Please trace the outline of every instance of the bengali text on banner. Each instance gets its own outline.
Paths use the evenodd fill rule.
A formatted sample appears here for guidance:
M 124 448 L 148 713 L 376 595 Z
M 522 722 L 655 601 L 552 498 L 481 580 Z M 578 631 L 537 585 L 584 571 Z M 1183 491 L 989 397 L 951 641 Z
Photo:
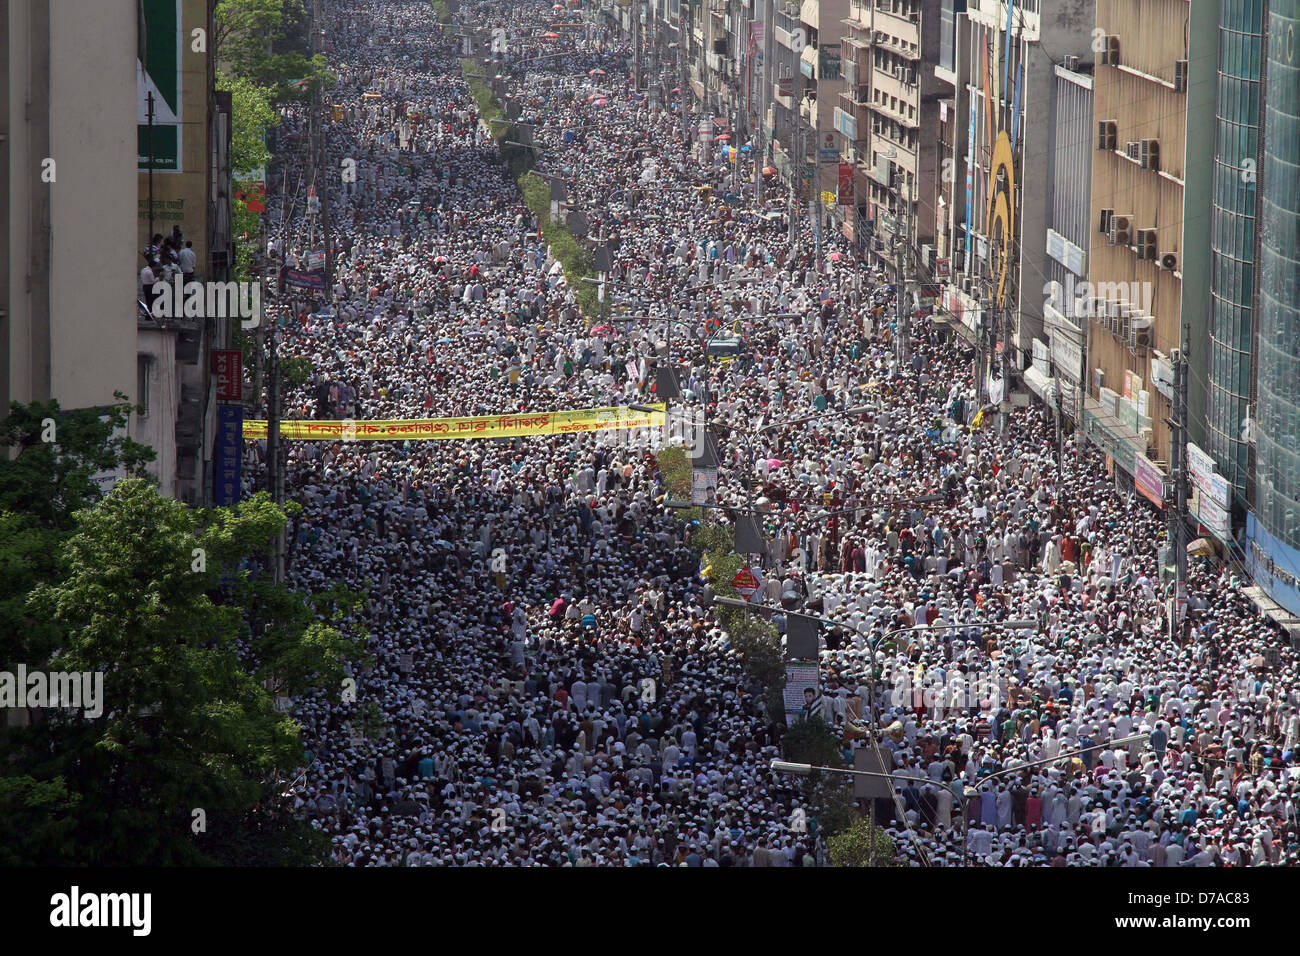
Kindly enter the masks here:
M 281 437 L 287 440 L 391 440 L 474 439 L 551 435 L 640 428 L 662 428 L 665 423 L 664 405 L 649 405 L 655 412 L 637 412 L 621 406 L 550 412 L 537 412 L 454 418 L 370 421 L 281 420 Z M 267 438 L 267 422 L 263 420 L 246 420 L 243 429 L 245 441 Z

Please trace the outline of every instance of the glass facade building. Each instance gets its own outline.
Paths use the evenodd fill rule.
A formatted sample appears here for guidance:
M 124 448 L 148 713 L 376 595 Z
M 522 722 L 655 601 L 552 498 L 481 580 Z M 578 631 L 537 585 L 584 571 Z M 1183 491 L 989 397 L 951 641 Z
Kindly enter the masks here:
M 1222 474 L 1235 486 L 1237 500 L 1245 501 L 1248 447 L 1241 439 L 1241 429 L 1250 401 L 1250 378 L 1254 329 L 1253 300 L 1255 287 L 1256 187 L 1258 177 L 1261 58 L 1264 22 L 1264 0 L 1221 0 L 1220 9 L 1215 144 L 1212 190 L 1212 215 L 1210 245 L 1210 342 L 1207 413 L 1208 449 Z
M 1300 0 L 1271 0 L 1268 27 L 1268 52 L 1265 79 L 1264 162 L 1260 172 L 1260 226 L 1258 331 L 1256 341 L 1257 428 L 1253 525 L 1261 533 L 1251 538 L 1254 571 L 1266 559 L 1268 574 L 1256 576 L 1277 602 L 1300 615 L 1300 597 L 1295 586 L 1300 573 L 1300 41 Z

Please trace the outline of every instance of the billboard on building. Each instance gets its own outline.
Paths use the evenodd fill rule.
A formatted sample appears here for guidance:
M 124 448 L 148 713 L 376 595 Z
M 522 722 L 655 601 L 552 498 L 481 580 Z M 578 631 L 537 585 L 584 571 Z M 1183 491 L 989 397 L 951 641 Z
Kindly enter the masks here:
M 200 277 L 206 277 L 209 271 L 208 228 L 209 168 L 208 143 L 208 55 L 205 49 L 196 51 L 192 36 L 196 29 L 208 29 L 208 7 L 205 0 L 138 0 L 137 12 L 138 44 L 137 85 L 138 111 L 138 249 L 143 249 L 150 240 L 149 128 L 146 103 L 149 92 L 154 96 L 153 150 L 154 172 L 152 179 L 153 231 L 167 235 L 178 225 L 185 239 L 192 242 Z
M 1292 614 L 1300 617 L 1300 551 L 1289 547 L 1267 532 L 1252 512 L 1247 512 L 1246 543 L 1246 567 L 1252 578 L 1270 597 Z
M 182 144 L 184 107 L 182 100 L 182 0 L 139 0 L 137 67 L 138 170 L 149 170 L 151 137 L 154 172 L 183 172 Z M 152 131 L 148 120 L 151 93 L 153 110 Z
M 216 506 L 233 507 L 240 500 L 243 430 L 243 409 L 242 405 L 229 404 L 218 406 L 216 445 L 213 461 L 214 475 L 213 487 Z
M 1164 489 L 1163 474 L 1157 466 L 1144 456 L 1140 454 L 1134 454 L 1134 486 L 1137 491 L 1160 508 L 1164 509 Z
M 838 166 L 838 205 L 852 206 L 854 202 L 855 172 L 853 163 L 840 162 Z

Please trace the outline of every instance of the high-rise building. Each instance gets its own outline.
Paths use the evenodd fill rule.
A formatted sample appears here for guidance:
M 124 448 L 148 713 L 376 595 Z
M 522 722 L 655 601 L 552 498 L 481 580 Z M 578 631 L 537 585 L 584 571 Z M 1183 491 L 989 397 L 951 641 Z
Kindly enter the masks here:
M 1240 432 L 1250 404 L 1255 321 L 1258 179 L 1262 155 L 1261 116 L 1265 0 L 1219 0 L 1192 8 L 1190 59 L 1206 66 L 1189 86 L 1185 220 L 1208 223 L 1208 228 L 1186 230 L 1182 261 L 1184 326 L 1189 332 L 1185 353 L 1189 368 L 1189 439 L 1207 451 L 1233 488 L 1229 509 L 1244 519 L 1249 462 L 1248 447 Z M 1205 525 L 1221 536 L 1227 531 L 1226 515 L 1201 514 Z M 1198 90 L 1202 78 L 1215 80 L 1206 103 Z M 1202 496 L 1196 504 L 1213 505 Z
M 1097 0 L 1094 99 L 1094 143 L 1090 255 L 1088 260 L 1091 300 L 1083 306 L 1090 319 L 1088 339 L 1089 396 L 1083 413 L 1088 434 L 1104 447 L 1123 474 L 1143 478 L 1138 487 L 1155 501 L 1163 502 L 1160 474 L 1170 460 L 1171 399 L 1148 380 L 1155 351 L 1171 356 L 1181 343 L 1183 230 L 1204 229 L 1204 224 L 1183 221 L 1189 76 L 1189 3 L 1185 0 Z
M 1300 41 L 1300 0 L 1270 0 L 1265 38 L 1263 133 L 1263 163 L 1259 170 L 1258 300 L 1254 315 L 1257 331 L 1254 338 L 1256 398 L 1255 464 L 1247 524 L 1247 566 L 1258 584 L 1291 614 L 1300 616 Z
M 1043 340 L 1043 307 L 1047 280 L 1047 233 L 1051 192 L 1049 155 L 1052 136 L 1051 124 L 1043 121 L 1052 110 L 1057 88 L 1057 67 L 1068 57 L 1082 57 L 1090 52 L 1093 0 L 969 0 L 964 17 L 967 38 L 956 43 L 958 81 L 965 88 L 967 104 L 966 129 L 956 129 L 956 149 L 964 155 L 963 230 L 956 243 L 970 293 L 982 308 L 981 351 L 990 364 L 1013 377 L 1002 393 L 1017 390 L 1014 378 L 1032 359 L 1034 339 Z
M 143 249 L 152 235 L 180 228 L 196 254 L 196 281 L 230 281 L 232 260 L 230 228 L 231 178 L 230 161 L 231 95 L 215 92 L 215 65 L 205 44 L 193 43 L 196 29 L 213 37 L 213 0 L 135 0 L 130 11 L 131 22 L 138 25 L 136 120 L 130 123 L 136 145 L 137 249 Z M 233 316 L 171 317 L 164 320 L 141 319 L 135 331 L 138 353 L 129 390 L 145 408 L 133 421 L 136 437 L 159 453 L 153 471 L 162 493 L 199 505 L 210 503 L 216 389 L 210 371 L 210 350 L 230 340 Z M 153 120 L 149 122 L 149 98 L 152 93 Z M 134 28 L 130 49 L 137 49 Z
M 0 404 L 57 399 L 64 409 L 111 405 L 116 391 L 136 396 L 136 288 L 143 263 L 136 244 L 135 135 L 135 0 L 116 0 L 74 5 L 44 0 L 0 0 L 0 220 L 5 226 L 0 238 Z
M 940 170 L 938 140 L 940 100 L 944 87 L 930 67 L 938 53 L 940 28 L 940 0 L 876 0 L 850 3 L 847 13 L 843 63 L 844 83 L 833 117 L 833 126 L 841 138 L 843 154 L 855 163 L 855 195 L 861 210 L 852 228 L 870 239 L 859 244 L 867 261 L 888 269 L 911 260 L 918 267 L 920 246 L 934 247 L 936 217 L 932 203 Z
M 1091 235 L 1091 172 L 1094 149 L 1093 102 L 1093 64 L 1090 58 L 1071 57 L 1055 68 L 1053 93 L 1042 115 L 1048 135 L 1047 156 L 1049 199 L 1045 236 L 1044 278 L 1047 284 L 1043 305 L 1045 339 L 1034 339 L 1032 364 L 1025 370 L 1025 383 L 1074 423 L 1079 420 L 1080 397 L 1084 375 L 1084 354 L 1087 319 L 1076 314 L 1077 294 L 1087 279 L 1087 258 Z

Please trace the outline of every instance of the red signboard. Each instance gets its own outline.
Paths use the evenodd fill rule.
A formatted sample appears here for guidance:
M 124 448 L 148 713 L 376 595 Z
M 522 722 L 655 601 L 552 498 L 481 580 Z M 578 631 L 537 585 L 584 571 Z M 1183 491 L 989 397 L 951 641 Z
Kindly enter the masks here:
M 842 162 L 838 164 L 838 204 L 844 206 L 852 206 L 854 202 L 854 164 Z
M 212 350 L 212 372 L 216 382 L 216 397 L 218 401 L 228 401 L 237 402 L 242 401 L 242 354 L 240 350 Z
M 732 583 L 736 590 L 746 598 L 751 598 L 761 588 L 761 583 L 751 570 L 747 567 L 742 567 L 733 578 Z
M 262 213 L 266 211 L 266 197 L 265 182 L 253 181 L 240 184 L 235 187 L 236 198 L 246 203 L 248 209 L 253 212 Z

